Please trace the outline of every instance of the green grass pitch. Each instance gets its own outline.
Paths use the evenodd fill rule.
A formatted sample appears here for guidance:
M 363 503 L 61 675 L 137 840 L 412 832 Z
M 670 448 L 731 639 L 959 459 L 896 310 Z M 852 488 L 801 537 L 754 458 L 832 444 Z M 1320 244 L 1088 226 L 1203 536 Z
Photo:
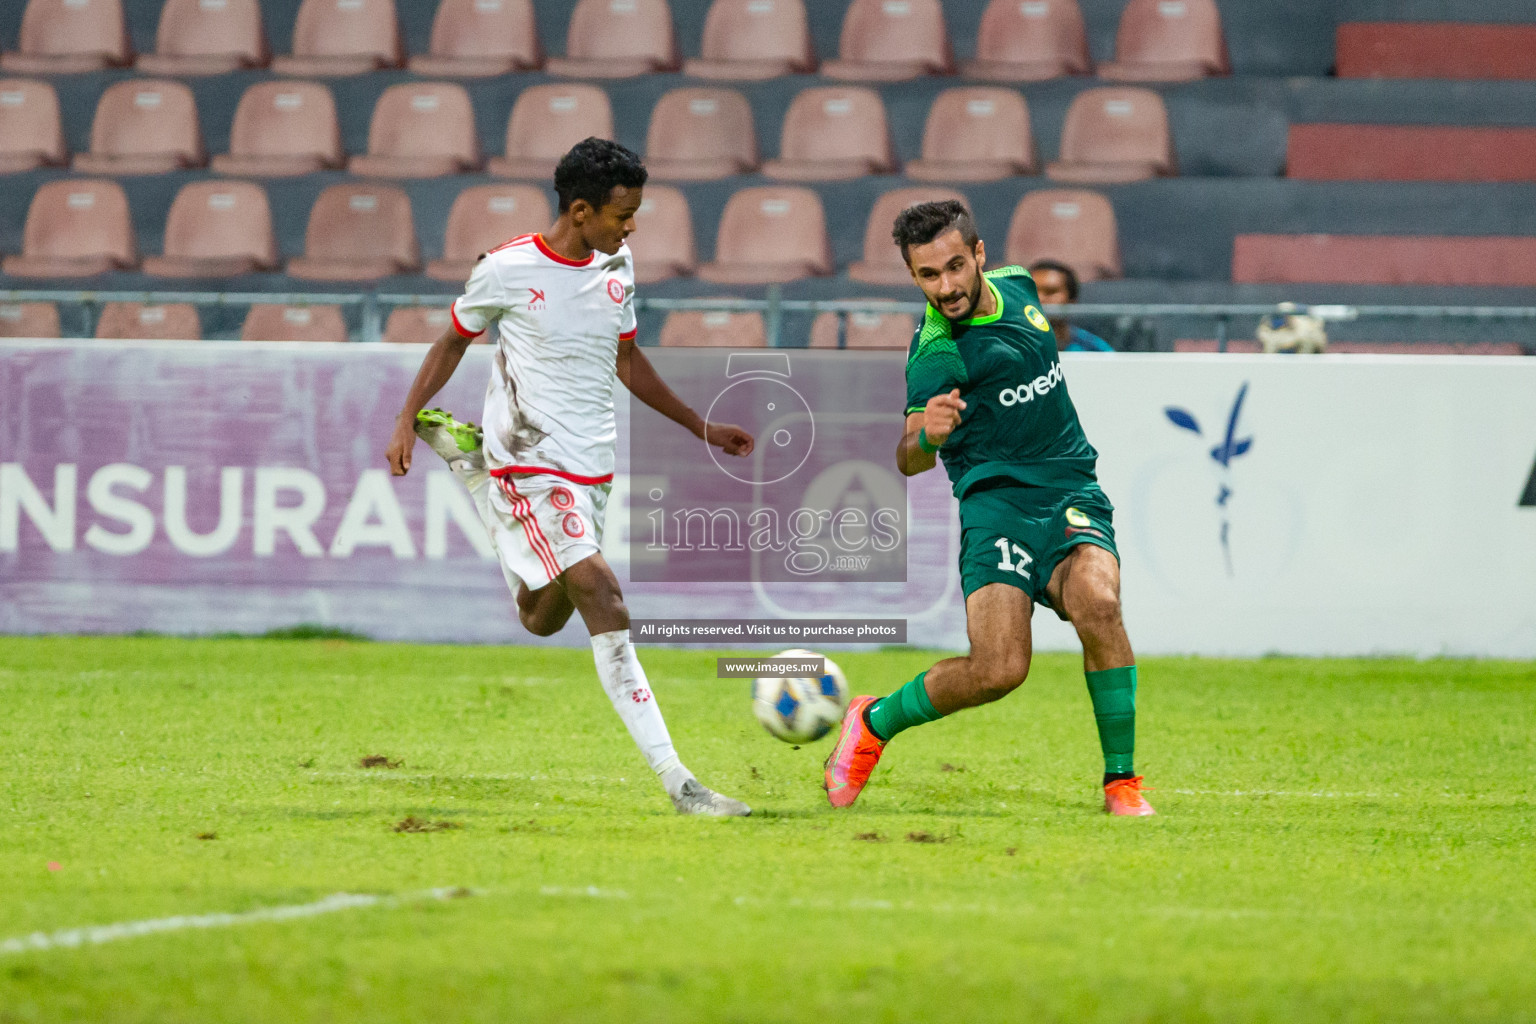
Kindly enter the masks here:
M 605 1021 L 644 1022 L 939 1021 L 1536 1021 L 1536 875 L 1531 758 L 1536 727 L 1536 668 L 1531 663 L 1152 659 L 1143 662 L 1139 755 L 1159 817 L 1111 820 L 1100 812 L 1098 744 L 1078 660 L 1042 655 L 1023 688 L 1004 702 L 903 734 L 855 809 L 833 813 L 818 786 L 828 739 L 799 751 L 766 736 L 752 718 L 743 683 L 714 680 L 714 652 L 641 651 L 683 757 L 706 783 L 749 801 L 759 812 L 745 821 L 677 818 L 602 695 L 587 650 L 425 647 L 320 640 L 0 639 L 0 941 L 80 926 L 308 904 L 335 893 L 400 894 L 463 886 L 463 898 L 402 900 L 309 917 L 151 934 L 99 945 L 0 952 L 0 1022 Z M 928 652 L 835 653 L 858 692 L 885 692 L 928 665 Z M 461 826 L 397 833 L 404 819 Z

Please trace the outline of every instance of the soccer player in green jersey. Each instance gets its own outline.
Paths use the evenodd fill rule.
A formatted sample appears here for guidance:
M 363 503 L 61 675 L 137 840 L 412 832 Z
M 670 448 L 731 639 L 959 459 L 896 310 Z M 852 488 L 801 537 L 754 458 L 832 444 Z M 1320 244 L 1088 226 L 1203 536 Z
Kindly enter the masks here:
M 1119 603 L 1119 564 L 1112 523 L 1113 507 L 1096 481 L 1096 451 L 1085 437 L 1066 387 L 1054 337 L 1029 272 L 1016 265 L 985 272 L 985 251 L 968 210 L 957 201 L 910 206 L 897 217 L 892 235 L 930 306 L 909 350 L 905 432 L 896 451 L 897 466 L 908 477 L 932 469 L 941 459 L 959 503 L 962 533 L 959 567 L 966 604 L 970 654 L 943 660 L 884 698 L 861 696 L 851 701 L 825 772 L 825 787 L 835 808 L 854 803 L 889 741 L 908 728 L 1003 698 L 1025 681 L 1031 659 L 1031 614 L 1038 601 L 1075 626 L 1084 650 L 1084 666 L 1104 759 L 1105 810 L 1115 815 L 1142 816 L 1154 813 L 1133 770 L 1136 668 Z

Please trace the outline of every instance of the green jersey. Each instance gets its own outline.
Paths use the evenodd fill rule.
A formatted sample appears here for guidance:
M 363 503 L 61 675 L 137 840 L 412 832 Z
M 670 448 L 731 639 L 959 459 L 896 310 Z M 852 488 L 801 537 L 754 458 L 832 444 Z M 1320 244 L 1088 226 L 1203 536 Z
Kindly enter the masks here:
M 996 313 L 953 323 L 930 306 L 910 348 L 906 372 L 908 413 L 921 412 L 930 398 L 957 388 L 966 404 L 960 423 L 941 448 L 940 456 L 957 498 L 963 498 L 982 481 L 1005 477 L 1025 486 L 1072 490 L 1095 484 L 1097 451 L 1088 443 L 1068 394 L 1052 328 L 1039 307 L 1039 296 L 1030 274 L 1021 267 L 1011 266 L 985 272 L 984 283 L 996 300 Z

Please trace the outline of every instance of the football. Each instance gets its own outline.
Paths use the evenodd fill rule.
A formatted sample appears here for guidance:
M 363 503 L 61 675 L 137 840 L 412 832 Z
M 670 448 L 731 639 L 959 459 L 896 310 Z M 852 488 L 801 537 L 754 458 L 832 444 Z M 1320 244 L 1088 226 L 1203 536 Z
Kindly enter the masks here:
M 831 659 L 812 651 L 793 649 L 778 653 L 775 658 L 823 658 L 825 671 L 818 677 L 759 677 L 753 681 L 753 707 L 757 718 L 768 732 L 779 739 L 792 744 L 809 743 L 824 736 L 839 723 L 849 700 L 848 685 L 843 672 Z

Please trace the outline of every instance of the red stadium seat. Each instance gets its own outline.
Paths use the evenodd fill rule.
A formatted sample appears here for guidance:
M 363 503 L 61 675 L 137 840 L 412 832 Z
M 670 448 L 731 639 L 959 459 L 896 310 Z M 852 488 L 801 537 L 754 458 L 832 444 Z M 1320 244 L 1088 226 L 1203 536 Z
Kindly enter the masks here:
M 428 264 L 426 274 L 434 279 L 457 283 L 467 280 L 477 258 L 517 236 L 548 229 L 554 216 L 543 189 L 530 185 L 509 183 L 472 186 L 461 192 L 455 200 L 448 216 L 443 257 Z
M 338 116 L 331 90 L 319 83 L 270 81 L 253 84 L 245 90 L 238 104 L 231 129 L 230 154 L 213 157 L 212 170 L 224 174 L 246 176 L 294 176 L 342 166 L 344 162 Z
M 962 72 L 967 78 L 1009 82 L 1039 81 L 1069 75 L 1089 74 L 1093 70 L 1083 18 L 1076 0 L 992 0 L 983 15 L 977 38 L 977 58 L 963 63 Z
M 910 346 L 915 329 L 915 318 L 909 313 L 854 312 L 840 315 L 834 312 L 824 312 L 817 315 L 812 325 L 809 348 L 881 349 L 905 349 Z
M 1536 129 L 1466 127 L 1342 124 L 1299 124 L 1290 126 L 1287 159 L 1287 176 L 1296 179 L 1319 180 L 1511 182 L 1536 181 Z
M 64 74 L 86 72 L 131 63 L 133 54 L 126 27 L 121 0 L 28 0 L 19 31 L 19 51 L 0 54 L 0 69 L 21 74 Z
M 172 80 L 130 79 L 107 88 L 98 102 L 92 128 L 91 151 L 74 157 L 74 169 L 84 173 L 125 175 L 154 174 L 203 165 L 207 161 L 194 95 L 187 85 Z
M 22 255 L 6 257 L 0 266 L 6 274 L 19 277 L 79 277 L 132 268 L 138 263 L 137 249 L 126 196 L 121 186 L 112 180 L 68 179 L 44 183 L 34 194 L 25 223 Z
M 1526 24 L 1394 23 L 1345 23 L 1337 28 L 1336 63 L 1339 78 L 1420 78 L 1505 80 L 1536 79 L 1536 26 Z
M 277 57 L 272 64 L 273 70 L 281 74 L 304 77 L 349 76 L 402 65 L 403 51 L 393 0 L 302 0 L 293 29 L 293 55 Z
M 646 165 L 653 179 L 687 181 L 711 180 L 750 172 L 758 166 L 758 149 L 751 108 L 745 96 L 731 89 L 675 89 L 662 96 L 653 109 L 647 138 Z
M 461 84 L 440 83 L 403 83 L 388 87 L 377 100 L 371 120 L 367 155 L 353 157 L 347 166 L 351 173 L 367 177 L 424 178 L 471 172 L 482 163 L 472 104 L 468 93 Z
M 136 66 L 142 73 L 163 76 L 220 74 L 235 70 L 265 67 L 271 58 L 258 0 L 167 0 L 161 12 L 155 54 L 140 55 Z
M 1047 166 L 1047 176 L 1058 181 L 1101 184 L 1122 183 L 1177 173 L 1166 107 L 1157 92 L 1142 88 L 1110 87 L 1085 90 L 1071 101 L 1061 135 L 1060 160 Z
M 710 347 L 761 348 L 767 345 L 766 328 L 762 314 L 755 312 L 695 311 L 676 311 L 668 314 L 662 328 L 659 341 L 660 347 Z
M 637 229 L 627 240 L 634 256 L 636 283 L 647 284 L 675 277 L 693 275 L 697 267 L 692 219 L 687 200 L 682 192 L 669 186 L 647 184 L 642 203 L 635 217 Z
M 1017 206 L 1011 220 L 1006 247 L 1006 262 L 1027 266 L 1039 259 L 1050 259 L 1069 265 L 1083 282 L 1120 277 L 1122 272 L 1115 214 L 1109 200 L 1095 192 L 1072 190 L 1040 190 L 1027 194 Z
M 582 78 L 620 78 L 677 70 L 679 57 L 668 0 L 579 0 L 569 22 L 565 58 L 551 58 L 547 63 L 548 72 L 555 75 Z
M 364 281 L 417 270 L 420 265 L 419 250 L 409 198 L 400 188 L 388 185 L 348 184 L 326 187 L 312 208 L 306 233 L 305 256 L 290 261 L 286 273 L 304 280 Z
M 613 138 L 613 111 L 606 93 L 595 85 L 573 84 L 537 84 L 520 92 L 509 117 L 504 157 L 491 159 L 486 169 L 495 176 L 548 180 L 559 161 L 572 146 L 588 137 Z
M 166 218 L 164 256 L 145 258 L 142 270 L 148 275 L 167 277 L 226 277 L 278 268 L 279 260 L 267 196 L 262 187 L 249 183 L 212 180 L 190 183 L 180 190 Z
M 1394 342 L 1338 341 L 1329 343 L 1328 351 L 1337 354 L 1426 355 L 1475 355 L 1522 356 L 1527 353 L 1520 344 L 1513 342 L 1450 343 L 1410 341 Z
M 201 325 L 197 308 L 190 304 L 155 305 L 136 302 L 110 302 L 104 305 L 95 334 L 96 339 L 129 340 L 202 340 Z
M 897 189 L 886 193 L 877 199 L 867 219 L 862 260 L 851 265 L 847 272 L 850 279 L 872 284 L 902 285 L 912 282 L 910 271 L 892 237 L 892 230 L 897 215 L 906 208 L 919 203 L 934 201 L 956 200 L 970 206 L 962 194 L 947 188 L 934 186 Z
M 853 0 L 845 15 L 840 41 L 839 59 L 822 65 L 822 73 L 829 78 L 868 81 L 898 81 L 932 74 L 941 75 L 952 73 L 953 61 L 942 6 L 938 0 Z
M 339 307 L 332 305 L 300 306 L 270 304 L 252 305 L 242 327 L 241 339 L 245 341 L 282 341 L 345 342 L 349 340 L 348 332 Z
M 782 283 L 806 277 L 832 274 L 834 269 L 821 200 L 813 190 L 791 187 L 760 187 L 740 190 L 728 201 L 719 223 L 715 261 L 698 268 L 698 277 L 717 283 L 746 284 Z
M 990 87 L 947 89 L 935 98 L 926 122 L 921 159 L 908 164 L 904 170 L 909 178 L 932 181 L 988 181 L 1036 172 L 1036 159 L 1028 108 L 1022 95 L 1010 89 Z
M 419 75 L 453 77 L 485 77 L 541 68 L 544 58 L 535 21 L 532 0 L 440 0 L 433 22 L 429 54 L 410 57 L 408 64 L 410 70 Z
M 434 342 L 452 328 L 452 316 L 447 300 L 440 306 L 396 307 L 387 318 L 381 340 L 386 343 L 397 344 L 428 344 Z M 488 343 L 492 332 L 484 332 L 475 339 L 475 343 Z
M 812 73 L 816 68 L 816 60 L 803 0 L 714 0 L 706 17 L 703 33 L 702 58 L 685 60 L 683 70 L 689 77 L 742 80 L 760 80 L 791 74 Z
M 1219 12 L 1214 0 L 1131 0 L 1122 14 L 1116 45 L 1116 62 L 1099 67 L 1099 77 L 1114 81 L 1186 81 L 1209 76 L 1230 74 L 1230 65 Z
M 896 163 L 881 95 L 871 88 L 839 86 L 805 89 L 796 96 L 784 118 L 781 134 L 780 158 L 766 163 L 761 170 L 768 177 L 797 181 L 850 179 L 870 174 L 893 173 Z
M 1178 339 L 1173 342 L 1173 351 L 1181 353 L 1214 353 L 1218 351 L 1218 342 L 1214 339 Z M 1256 354 L 1262 352 L 1262 347 L 1255 339 L 1228 339 L 1227 352 L 1231 354 Z
M 0 80 L 0 174 L 16 173 L 48 165 L 62 165 L 68 161 L 67 148 L 63 133 L 58 96 L 51 84 L 23 79 Z
M 60 319 L 56 304 L 50 302 L 0 303 L 0 338 L 29 338 L 50 339 L 60 337 Z
M 1303 235 L 1240 234 L 1234 239 L 1233 276 L 1234 283 L 1333 283 L 1411 285 L 1536 286 L 1536 238 L 1501 236 L 1473 237 Z

